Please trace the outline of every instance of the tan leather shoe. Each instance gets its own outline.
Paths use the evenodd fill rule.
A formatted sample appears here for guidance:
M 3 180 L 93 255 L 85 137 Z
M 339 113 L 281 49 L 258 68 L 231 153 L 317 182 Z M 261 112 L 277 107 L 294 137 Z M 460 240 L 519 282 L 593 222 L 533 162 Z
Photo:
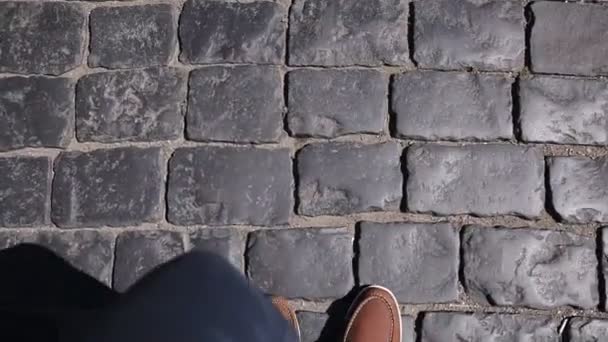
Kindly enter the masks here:
M 272 303 L 277 309 L 280 313 L 289 323 L 293 328 L 298 338 L 299 342 L 301 338 L 299 323 L 297 317 L 294 310 L 290 307 L 288 302 L 285 298 L 277 296 L 272 296 Z
M 400 342 L 402 333 L 401 319 L 401 315 L 398 303 L 392 292 L 384 287 L 374 285 L 364 288 L 355 299 L 349 311 L 349 321 L 344 338 L 344 342 Z

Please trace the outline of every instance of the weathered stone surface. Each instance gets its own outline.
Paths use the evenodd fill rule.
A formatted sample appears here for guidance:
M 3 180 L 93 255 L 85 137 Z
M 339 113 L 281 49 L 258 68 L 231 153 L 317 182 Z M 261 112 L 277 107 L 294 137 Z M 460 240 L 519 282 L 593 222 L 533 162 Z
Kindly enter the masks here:
M 396 223 L 379 223 L 363 222 L 360 227 L 358 266 L 359 279 L 361 284 L 381 284 L 391 289 L 400 303 L 432 303 L 447 302 L 457 300 L 458 282 L 459 239 L 457 231 L 449 224 L 418 224 Z
M 114 68 L 143 67 L 161 65 L 167 65 L 172 57 L 177 46 L 176 12 L 170 4 L 154 4 L 152 5 L 113 7 L 99 7 L 92 10 L 90 16 L 90 54 L 88 59 L 89 65 Z
M 322 143 L 308 145 L 298 152 L 297 159 L 297 166 L 299 178 L 298 193 L 299 202 L 298 213 L 306 216 L 337 215 L 360 212 L 398 209 L 401 201 L 403 177 L 400 168 L 401 149 L 396 143 L 388 143 L 368 145 L 341 143 Z
M 452 72 L 416 71 L 398 75 L 394 80 L 392 87 L 392 112 L 395 113 L 396 134 L 400 137 L 435 140 L 483 140 L 510 139 L 513 134 L 511 87 L 513 80 L 501 75 Z
M 531 6 L 534 17 L 534 23 L 532 27 L 530 39 L 530 47 L 531 67 L 534 72 L 589 75 L 608 74 L 608 61 L 605 57 L 608 53 L 608 8 L 595 4 L 583 4 L 552 2 L 535 2 Z M 574 26 L 578 29 L 570 30 Z M 568 22 L 572 25 L 563 25 Z
M 415 318 L 410 316 L 403 316 L 401 317 L 402 323 L 402 337 L 401 342 L 416 342 Z
M 213 229 L 205 228 L 194 231 L 190 235 L 190 240 L 191 244 L 194 249 L 208 251 L 220 255 L 226 259 L 240 271 L 244 272 L 244 258 L 246 243 L 246 234 L 240 232 L 234 229 L 224 228 Z
M 472 214 L 481 216 L 513 214 L 531 218 L 540 216 L 544 208 L 544 163 L 542 151 L 538 149 L 511 145 L 491 145 L 452 146 L 432 145 L 415 145 L 407 150 L 407 202 L 409 210 L 417 212 L 433 212 L 441 215 L 456 214 Z
M 544 230 L 494 228 L 471 226 L 465 229 L 462 240 L 465 288 L 468 294 L 478 301 L 498 305 L 523 306 L 537 308 L 554 308 L 564 306 L 571 306 L 589 309 L 595 307 L 599 302 L 597 272 L 597 259 L 595 253 L 594 239 L 564 232 Z
M 187 122 L 187 130 L 188 138 L 192 140 L 213 141 L 250 142 L 273 142 L 278 140 L 282 132 L 284 107 L 282 77 L 278 68 L 270 66 L 239 66 L 235 67 L 210 67 L 194 70 L 191 74 L 190 80 Z
M 51 160 L 46 157 L 24 157 L 8 157 L 0 158 L 0 227 L 17 227 L 49 224 L 51 177 Z
M 253 283 L 266 292 L 293 298 L 334 298 L 344 296 L 354 285 L 354 280 L 352 272 L 353 242 L 353 235 L 344 228 L 297 228 L 293 229 L 262 230 L 250 234 L 247 256 L 248 260 L 248 274 Z
M 10 1 L 0 3 L 0 72 L 28 73 L 61 74 L 74 68 L 82 62 L 86 28 L 85 23 L 86 19 L 85 14 L 79 5 L 59 2 L 18 2 Z
M 278 225 L 287 223 L 293 207 L 293 183 L 289 151 L 285 149 L 271 150 L 246 147 L 209 147 L 181 148 L 176 151 L 170 161 L 167 199 L 168 205 L 168 218 L 170 222 L 181 225 L 200 224 L 218 225 L 233 224 L 268 225 Z
M 608 144 L 608 82 L 601 80 L 562 78 L 543 76 L 537 76 L 533 78 L 520 81 L 520 98 L 522 138 L 527 141 L 578 144 Z
M 309 70 L 303 69 L 292 71 L 288 74 L 288 126 L 291 133 L 296 136 L 319 137 L 330 138 L 353 133 L 377 133 L 383 131 L 388 111 L 387 90 L 388 77 L 381 72 L 370 70 Z
M 415 10 L 415 20 L 414 43 L 415 49 L 414 58 L 420 66 L 451 69 L 460 69 L 470 67 L 483 70 L 519 70 L 524 67 L 525 47 L 525 22 L 523 5 L 521 1 L 513 0 L 464 0 L 460 1 L 446 0 L 414 0 Z
M 187 73 L 173 68 L 149 68 L 148 69 L 95 73 L 82 77 L 78 83 L 76 105 L 77 138 L 81 141 L 114 142 L 123 141 L 146 141 L 174 139 L 183 135 L 183 109 L 186 98 L 187 86 Z
M 558 157 L 549 159 L 549 182 L 552 196 L 552 206 L 563 220 L 578 223 L 585 223 L 595 221 L 608 222 L 608 158 L 591 159 L 583 157 Z
M 200 0 L 189 0 L 185 3 L 180 20 L 179 32 L 182 50 L 179 60 L 192 63 L 216 63 L 220 62 L 237 63 L 249 63 L 280 64 L 283 60 L 285 45 L 285 33 L 287 25 L 287 10 L 285 6 L 267 1 L 252 2 L 248 3 Z
M 181 233 L 165 231 L 128 231 L 120 234 L 116 241 L 116 249 L 114 271 L 113 288 L 118 291 L 122 292 L 126 290 L 143 276 L 156 267 L 182 254 L 184 250 L 183 237 Z
M 301 334 L 300 342 L 317 342 L 322 341 L 322 332 L 329 318 L 328 314 L 322 313 L 302 311 L 297 312 L 297 320 L 298 318 Z
M 608 321 L 596 319 L 578 318 L 573 318 L 569 320 L 568 329 L 568 341 L 573 342 L 596 342 L 608 340 Z
M 12 77 L 0 78 L 0 151 L 30 147 L 64 147 L 68 145 L 73 136 L 74 96 L 74 87 L 70 80 L 62 78 L 33 77 Z
M 474 341 L 532 342 L 536 341 L 551 342 L 560 342 L 561 338 L 558 333 L 559 323 L 550 317 L 541 316 L 521 315 L 482 314 L 482 313 L 471 314 L 444 312 L 437 312 L 433 313 L 425 313 L 422 323 L 422 331 L 421 342 Z
M 407 39 L 408 31 L 408 3 L 404 0 L 295 0 L 291 8 L 289 35 L 289 63 L 293 65 L 384 65 L 410 65 Z
M 160 148 L 138 148 L 126 147 L 113 149 L 102 149 L 89 152 L 65 152 L 60 154 L 55 163 L 55 177 L 53 183 L 52 206 L 52 220 L 61 227 L 86 227 L 135 225 L 144 222 L 153 222 L 160 219 L 162 215 L 161 195 L 163 186 Z

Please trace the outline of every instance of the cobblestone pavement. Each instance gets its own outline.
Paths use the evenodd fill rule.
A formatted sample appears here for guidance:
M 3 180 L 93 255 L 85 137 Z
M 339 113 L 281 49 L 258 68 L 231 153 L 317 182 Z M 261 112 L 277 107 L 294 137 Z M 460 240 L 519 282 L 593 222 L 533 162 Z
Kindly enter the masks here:
M 0 227 L 0 248 L 31 241 L 50 247 L 80 269 L 121 291 L 156 265 L 192 248 L 210 249 L 224 255 L 264 291 L 287 296 L 298 309 L 305 342 L 317 341 L 327 320 L 336 320 L 332 303 L 363 284 L 379 283 L 393 288 L 404 309 L 405 341 L 608 341 L 605 286 L 608 234 L 602 227 L 608 220 L 608 23 L 608 1 L 431 0 L 284 0 L 271 1 L 189 0 L 97 2 L 62 1 L 0 2 Z

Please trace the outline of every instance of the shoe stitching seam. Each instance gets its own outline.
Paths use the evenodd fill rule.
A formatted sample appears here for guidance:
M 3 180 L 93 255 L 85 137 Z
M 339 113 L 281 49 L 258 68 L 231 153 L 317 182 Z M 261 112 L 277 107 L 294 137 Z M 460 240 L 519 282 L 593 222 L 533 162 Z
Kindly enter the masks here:
M 395 325 L 394 314 L 392 306 L 391 307 L 390 302 L 383 297 L 378 295 L 372 295 L 366 299 L 361 303 L 358 306 L 351 318 L 346 331 L 347 338 L 353 323 L 364 306 L 369 303 L 372 299 L 376 298 L 382 300 L 388 308 L 390 312 L 391 326 L 391 333 L 389 334 L 389 338 L 388 342 L 393 342 L 393 332 Z M 347 342 L 350 340 L 345 340 Z

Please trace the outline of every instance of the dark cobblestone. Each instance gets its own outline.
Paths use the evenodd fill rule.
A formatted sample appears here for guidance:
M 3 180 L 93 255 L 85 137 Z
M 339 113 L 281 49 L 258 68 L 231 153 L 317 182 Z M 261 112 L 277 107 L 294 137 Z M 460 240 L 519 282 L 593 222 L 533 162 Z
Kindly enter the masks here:
M 608 340 L 608 321 L 596 319 L 578 318 L 574 318 L 569 321 L 568 328 L 568 342 L 596 342 Z
M 297 313 L 301 334 L 300 342 L 315 342 L 322 341 L 321 336 L 322 331 L 326 324 L 329 317 L 327 314 L 323 313 L 301 311 Z
M 246 235 L 234 229 L 224 228 L 213 229 L 205 228 L 194 231 L 190 235 L 191 246 L 195 249 L 207 251 L 220 255 L 225 258 L 240 271 L 244 273 L 244 258 L 246 243 Z

